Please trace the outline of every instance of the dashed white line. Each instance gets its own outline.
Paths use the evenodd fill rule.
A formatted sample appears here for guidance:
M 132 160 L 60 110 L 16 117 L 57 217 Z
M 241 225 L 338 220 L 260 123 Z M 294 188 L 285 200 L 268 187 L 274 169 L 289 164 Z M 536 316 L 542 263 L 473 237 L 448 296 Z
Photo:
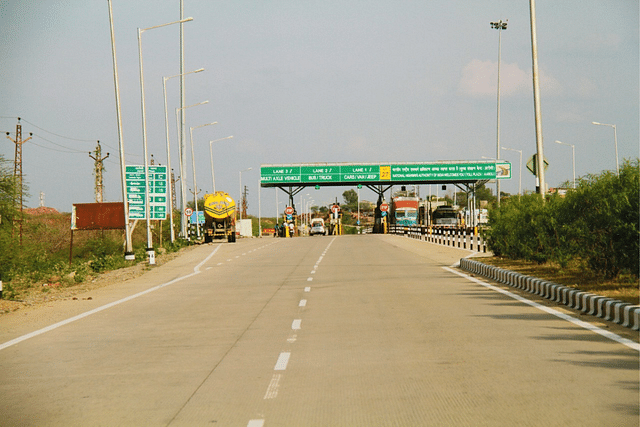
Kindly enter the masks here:
M 302 299 L 301 301 L 300 299 L 299 306 L 300 307 L 305 307 L 307 302 L 307 300 L 306 299 Z
M 309 292 L 311 291 L 311 287 L 305 287 L 304 292 Z
M 253 419 L 255 420 L 250 420 L 247 426 L 248 427 L 263 427 L 265 422 L 264 419 Z
M 275 371 L 282 371 L 286 370 L 287 365 L 291 354 L 290 352 L 281 352 L 274 368 Z
M 265 394 L 264 399 L 271 399 L 276 398 L 278 393 L 279 383 L 281 376 L 280 374 L 274 374 L 267 389 Z
M 313 278 L 312 277 L 308 277 L 307 280 L 308 281 L 313 281 Z
M 301 319 L 295 319 L 292 323 L 292 330 L 297 330 L 301 329 Z

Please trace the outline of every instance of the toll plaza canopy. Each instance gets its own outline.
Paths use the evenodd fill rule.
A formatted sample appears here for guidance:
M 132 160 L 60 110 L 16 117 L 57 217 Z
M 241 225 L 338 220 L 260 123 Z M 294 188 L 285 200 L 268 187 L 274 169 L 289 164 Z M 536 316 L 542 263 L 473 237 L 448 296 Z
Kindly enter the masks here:
M 317 163 L 261 165 L 261 187 L 269 187 L 350 186 L 363 185 L 368 187 L 377 186 L 437 184 L 445 183 L 471 185 L 495 179 L 509 179 L 511 175 L 511 163 L 492 160 L 484 161 L 453 161 L 414 163 Z

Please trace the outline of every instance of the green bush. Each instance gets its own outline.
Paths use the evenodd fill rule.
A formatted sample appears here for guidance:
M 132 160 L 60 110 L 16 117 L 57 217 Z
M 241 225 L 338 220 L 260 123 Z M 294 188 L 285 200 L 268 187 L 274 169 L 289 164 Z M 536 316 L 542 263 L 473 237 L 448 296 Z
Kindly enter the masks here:
M 565 266 L 571 259 L 583 262 L 594 274 L 608 278 L 613 278 L 624 272 L 639 277 L 639 203 L 640 195 L 639 162 L 624 161 L 620 169 L 620 175 L 610 172 L 582 177 L 575 191 L 569 191 L 565 198 L 553 196 L 544 201 L 539 195 L 533 194 L 511 199 L 499 208 L 491 210 L 489 214 L 488 247 L 494 254 L 514 259 L 521 259 L 543 263 L 549 261 Z

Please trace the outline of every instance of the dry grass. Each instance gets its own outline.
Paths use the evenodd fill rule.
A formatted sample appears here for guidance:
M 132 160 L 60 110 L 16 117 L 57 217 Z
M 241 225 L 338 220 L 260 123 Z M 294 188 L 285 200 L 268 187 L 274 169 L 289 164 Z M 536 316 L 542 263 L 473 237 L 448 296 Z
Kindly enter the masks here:
M 550 263 L 542 264 L 493 256 L 480 259 L 481 262 L 498 267 L 584 291 L 628 302 L 636 305 L 640 304 L 640 289 L 638 279 L 629 275 L 622 275 L 614 280 L 604 280 L 581 268 L 577 263 L 564 268 Z

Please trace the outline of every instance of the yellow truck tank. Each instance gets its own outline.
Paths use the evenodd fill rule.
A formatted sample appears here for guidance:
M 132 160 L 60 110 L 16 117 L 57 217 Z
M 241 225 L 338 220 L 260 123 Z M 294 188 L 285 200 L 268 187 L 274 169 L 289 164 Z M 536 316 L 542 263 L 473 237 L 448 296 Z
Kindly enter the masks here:
M 236 238 L 235 227 L 235 211 L 236 205 L 234 200 L 226 192 L 218 191 L 213 194 L 207 194 L 204 198 L 205 225 L 204 236 L 206 244 L 214 239 L 219 238 L 227 238 L 228 242 L 235 242 Z

